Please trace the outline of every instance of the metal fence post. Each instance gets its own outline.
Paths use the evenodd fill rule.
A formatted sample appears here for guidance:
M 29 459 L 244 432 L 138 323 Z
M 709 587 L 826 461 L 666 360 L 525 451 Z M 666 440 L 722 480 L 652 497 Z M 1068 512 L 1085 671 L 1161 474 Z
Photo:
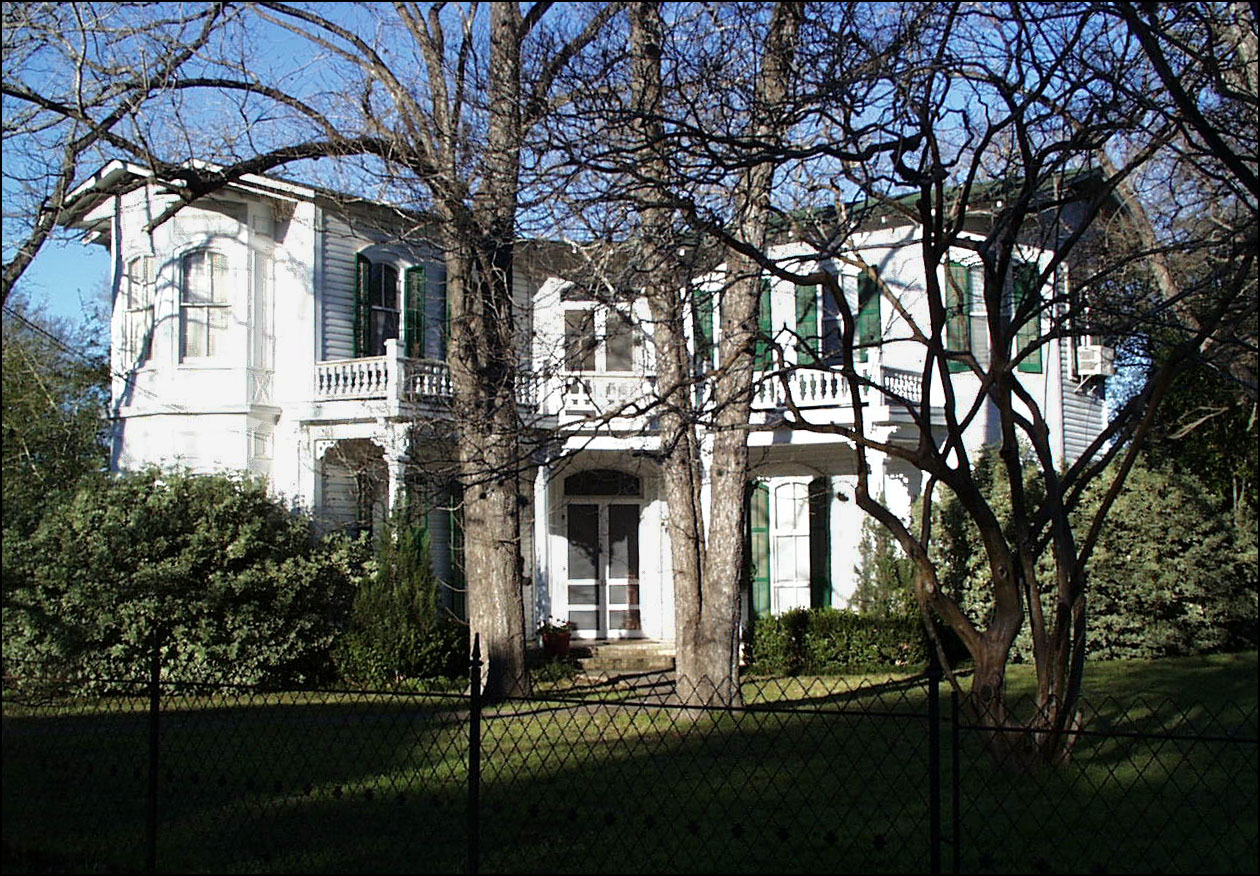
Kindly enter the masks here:
M 930 658 L 928 668 L 929 704 L 929 788 L 930 872 L 935 876 L 941 874 L 941 790 L 940 721 L 941 717 L 940 702 L 940 682 L 942 671 L 934 649 L 929 649 Z
M 146 801 L 146 854 L 145 873 L 156 873 L 158 806 L 160 683 L 162 634 L 159 627 L 154 627 L 149 667 L 148 774 Z
M 479 812 L 481 727 L 481 674 L 482 664 L 479 633 L 474 636 L 469 669 L 470 695 L 468 775 L 467 873 L 474 874 L 479 873 L 479 856 L 480 834 Z
M 961 728 L 961 711 L 958 691 L 951 686 L 951 756 L 952 760 L 951 779 L 951 809 L 953 860 L 952 872 L 958 875 L 961 871 Z

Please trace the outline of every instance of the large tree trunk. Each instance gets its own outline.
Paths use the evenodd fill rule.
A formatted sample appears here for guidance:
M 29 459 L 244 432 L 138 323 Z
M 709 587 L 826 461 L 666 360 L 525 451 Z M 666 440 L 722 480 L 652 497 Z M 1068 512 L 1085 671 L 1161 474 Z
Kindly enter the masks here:
M 517 356 L 513 293 L 513 259 L 522 139 L 520 48 L 522 18 L 515 2 L 492 4 L 487 143 L 482 159 L 481 186 L 475 195 L 471 216 L 456 206 L 444 218 L 448 230 L 448 290 L 451 303 L 451 368 L 463 485 L 465 564 L 471 634 L 481 635 L 484 660 L 482 675 L 486 696 L 525 695 L 531 690 L 524 660 L 525 645 L 522 560 L 520 550 L 519 416 L 516 408 L 515 375 Z
M 677 273 L 672 270 L 670 212 L 654 204 L 668 200 L 656 197 L 652 185 L 669 190 L 669 172 L 663 124 L 660 54 L 663 28 L 659 4 L 636 4 L 631 11 L 631 37 L 640 171 L 650 182 L 644 199 L 642 245 L 648 280 L 645 284 L 654 322 L 661 409 L 662 464 L 669 514 L 675 597 L 677 696 L 691 706 L 739 704 L 740 588 L 744 569 L 745 493 L 749 474 L 746 432 L 751 402 L 760 272 L 750 260 L 732 252 L 728 265 L 729 282 L 721 299 L 721 374 L 714 392 L 715 417 L 711 466 L 705 473 L 698 429 L 693 370 L 685 327 L 691 308 L 690 290 L 680 289 Z M 791 60 L 801 20 L 800 3 L 778 5 L 771 20 L 757 93 L 766 106 L 775 107 L 786 97 Z M 752 246 L 764 246 L 773 170 L 768 162 L 748 169 L 737 192 L 735 234 Z M 766 117 L 755 121 L 750 134 L 759 137 L 773 135 L 779 120 Z M 705 527 L 702 485 L 707 474 L 710 487 L 708 522 Z

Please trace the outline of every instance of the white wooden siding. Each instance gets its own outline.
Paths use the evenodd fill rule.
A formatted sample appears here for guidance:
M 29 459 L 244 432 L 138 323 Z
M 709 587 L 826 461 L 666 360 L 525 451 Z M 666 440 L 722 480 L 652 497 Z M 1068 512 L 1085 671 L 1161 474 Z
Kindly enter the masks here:
M 322 347 L 318 356 L 321 360 L 348 358 L 354 356 L 354 307 L 355 255 L 364 242 L 356 238 L 347 224 L 337 217 L 325 214 L 325 228 L 322 252 L 322 308 L 320 316 L 322 323 Z
M 1063 353 L 1060 364 L 1063 390 L 1062 407 L 1065 461 L 1070 464 L 1079 458 L 1105 426 L 1105 402 L 1101 381 L 1093 380 L 1082 385 L 1081 380 L 1072 374 L 1071 351 L 1069 342 L 1065 341 L 1059 345 Z

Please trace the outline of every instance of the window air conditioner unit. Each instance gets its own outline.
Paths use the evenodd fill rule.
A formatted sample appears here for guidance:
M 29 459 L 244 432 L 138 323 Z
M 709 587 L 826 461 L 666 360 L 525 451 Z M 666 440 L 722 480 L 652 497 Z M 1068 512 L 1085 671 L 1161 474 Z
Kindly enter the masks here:
M 1077 374 L 1082 377 L 1103 376 L 1111 376 L 1115 374 L 1114 355 L 1114 348 L 1091 342 L 1087 342 L 1077 347 Z

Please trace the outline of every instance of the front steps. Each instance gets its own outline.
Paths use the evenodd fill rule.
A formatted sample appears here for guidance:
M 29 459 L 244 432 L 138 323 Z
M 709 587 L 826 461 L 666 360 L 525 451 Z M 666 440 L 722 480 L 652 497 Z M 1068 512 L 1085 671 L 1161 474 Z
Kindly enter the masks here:
M 606 677 L 619 674 L 670 671 L 674 669 L 675 648 L 672 642 L 662 642 L 651 640 L 576 640 L 571 643 L 570 656 L 583 674 L 592 677 Z

